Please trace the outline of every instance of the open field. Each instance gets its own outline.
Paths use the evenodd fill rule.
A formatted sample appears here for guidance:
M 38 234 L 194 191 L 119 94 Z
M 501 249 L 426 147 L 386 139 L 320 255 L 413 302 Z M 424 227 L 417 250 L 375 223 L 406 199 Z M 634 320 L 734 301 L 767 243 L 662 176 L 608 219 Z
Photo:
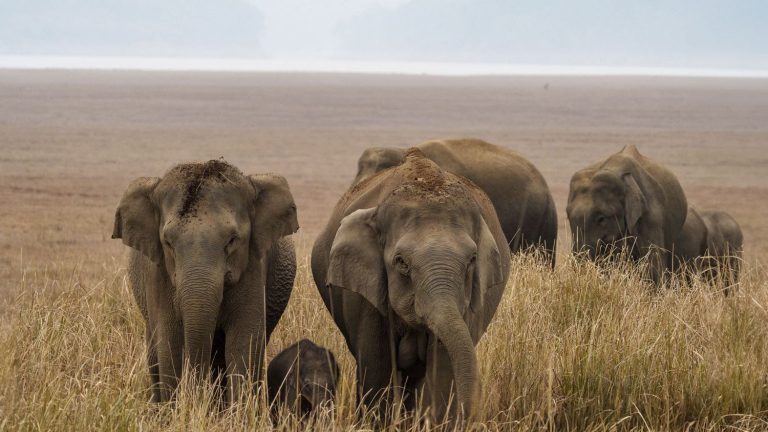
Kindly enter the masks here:
M 335 350 L 345 373 L 337 416 L 321 420 L 343 430 L 354 429 L 353 361 L 322 304 L 309 275 L 307 252 L 338 197 L 354 177 L 355 161 L 365 146 L 414 144 L 433 137 L 474 136 L 515 149 L 537 164 L 552 188 L 561 219 L 559 266 L 553 274 L 524 259 L 516 259 L 509 286 L 494 323 L 478 347 L 485 386 L 481 417 L 491 429 L 617 429 L 632 428 L 673 429 L 768 428 L 768 226 L 763 219 L 768 210 L 768 80 L 748 79 L 512 77 L 464 78 L 322 74 L 0 71 L 0 300 L 0 429 L 52 430 L 105 429 L 226 430 L 231 427 L 268 425 L 255 401 L 231 412 L 209 414 L 201 399 L 184 392 L 177 406 L 153 407 L 146 403 L 143 325 L 124 283 L 125 246 L 110 238 L 115 207 L 128 182 L 139 175 L 161 175 L 176 162 L 224 157 L 247 173 L 274 171 L 287 177 L 297 203 L 301 230 L 296 236 L 301 268 L 290 306 L 268 349 L 269 356 L 305 335 Z M 726 299 L 714 288 L 699 284 L 660 294 L 651 293 L 630 270 L 599 274 L 590 266 L 577 267 L 566 255 L 569 245 L 564 212 L 569 178 L 574 171 L 630 143 L 676 172 L 693 206 L 726 209 L 741 223 L 745 236 L 745 280 L 737 296 Z

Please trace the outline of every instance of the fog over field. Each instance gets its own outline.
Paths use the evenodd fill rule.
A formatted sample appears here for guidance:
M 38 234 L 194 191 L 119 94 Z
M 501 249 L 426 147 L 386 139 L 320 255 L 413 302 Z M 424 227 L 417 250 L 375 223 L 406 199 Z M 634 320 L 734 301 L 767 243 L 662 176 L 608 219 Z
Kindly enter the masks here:
M 229 0 L 213 2 L 202 0 L 126 1 L 114 0 L 11 0 L 0 3 L 0 55 L 29 55 L 238 58 L 278 60 L 333 60 L 387 62 L 440 62 L 672 68 L 751 70 L 768 70 L 768 3 L 758 0 L 657 0 L 638 2 L 546 0 L 542 1 L 470 0 L 363 0 L 351 2 L 342 0 Z

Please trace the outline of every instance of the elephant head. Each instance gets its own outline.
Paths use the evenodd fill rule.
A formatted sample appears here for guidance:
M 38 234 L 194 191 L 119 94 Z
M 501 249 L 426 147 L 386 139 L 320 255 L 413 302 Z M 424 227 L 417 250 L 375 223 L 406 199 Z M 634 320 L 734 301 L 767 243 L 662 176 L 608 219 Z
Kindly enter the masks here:
M 244 175 L 236 168 L 218 159 L 206 162 L 185 164 L 174 167 L 163 177 L 142 177 L 133 181 L 123 195 L 115 215 L 113 238 L 119 238 L 128 246 L 137 250 L 155 265 L 160 266 L 174 292 L 168 294 L 173 296 L 176 312 L 183 325 L 185 359 L 199 373 L 207 372 L 210 365 L 212 341 L 225 291 L 242 283 L 264 284 L 261 261 L 274 242 L 298 229 L 296 208 L 285 178 L 274 175 Z
M 270 403 L 277 409 L 277 402 L 285 404 L 293 411 L 305 415 L 314 409 L 328 405 L 334 401 L 337 387 L 340 377 L 340 371 L 334 355 L 331 351 L 315 344 L 307 339 L 303 339 L 285 349 L 270 362 L 268 369 L 268 383 Z
M 501 296 L 509 270 L 509 253 L 504 240 L 492 206 L 485 195 L 468 182 L 441 170 L 418 151 L 411 150 L 402 168 L 404 181 L 375 207 L 354 211 L 343 219 L 331 247 L 328 280 L 329 285 L 353 291 L 365 298 L 385 318 L 391 312 L 409 328 L 426 332 L 430 344 L 440 343 L 448 355 L 452 373 L 444 370 L 437 373 L 449 375 L 458 401 L 469 415 L 478 390 L 478 366 L 474 347 L 490 322 Z M 426 353 L 426 367 L 429 372 L 437 360 Z
M 619 251 L 626 247 L 632 248 L 631 238 L 638 235 L 639 223 L 647 208 L 645 196 L 632 172 L 617 172 L 613 170 L 599 170 L 595 172 L 577 172 L 571 180 L 567 212 L 573 238 L 573 248 L 575 253 L 586 249 L 592 259 Z
M 402 163 L 407 149 L 395 147 L 374 147 L 365 149 L 358 160 L 358 170 L 355 178 L 352 184 L 354 185 L 359 183 L 363 180 L 385 169 L 393 167 Z

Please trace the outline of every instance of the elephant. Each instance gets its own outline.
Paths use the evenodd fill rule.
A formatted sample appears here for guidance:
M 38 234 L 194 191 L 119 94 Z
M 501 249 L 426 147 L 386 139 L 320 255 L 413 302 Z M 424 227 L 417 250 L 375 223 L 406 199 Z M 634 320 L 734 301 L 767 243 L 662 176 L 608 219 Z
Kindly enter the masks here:
M 267 380 L 269 400 L 273 408 L 277 408 L 279 404 L 285 405 L 294 412 L 299 413 L 302 417 L 319 407 L 333 404 L 340 375 L 339 368 L 334 355 L 331 351 L 318 345 L 307 339 L 303 339 L 282 351 L 270 361 L 267 371 Z
M 472 416 L 479 393 L 479 375 L 475 347 L 493 317 L 506 285 L 511 265 L 509 249 L 492 203 L 484 192 L 470 181 L 442 169 L 417 148 L 407 150 L 403 163 L 391 169 L 382 171 L 353 186 L 343 195 L 333 211 L 328 223 L 313 245 L 311 264 L 314 279 L 323 300 L 357 362 L 358 401 L 381 415 L 391 401 L 401 400 L 406 408 L 413 409 L 419 400 L 432 418 L 456 420 Z
M 532 163 L 516 152 L 478 139 L 447 139 L 428 141 L 416 146 L 442 169 L 464 177 L 475 183 L 487 194 L 494 206 L 511 251 L 515 253 L 530 246 L 538 246 L 544 251 L 548 263 L 554 268 L 558 222 L 555 204 L 545 179 Z M 403 162 L 407 149 L 396 147 L 374 147 L 364 150 L 358 161 L 358 171 L 352 185 L 357 184 L 378 172 L 398 165 Z
M 707 280 L 716 281 L 722 276 L 726 285 L 726 295 L 730 288 L 738 283 L 743 243 L 743 235 L 740 227 L 736 220 L 726 212 L 720 211 L 701 211 L 689 206 L 686 220 L 675 244 L 675 254 L 679 264 L 690 270 L 702 273 Z
M 168 401 L 172 399 L 186 362 L 197 377 L 220 376 L 230 401 L 237 400 L 244 391 L 244 377 L 249 375 L 259 380 L 265 345 L 285 309 L 292 290 L 296 271 L 295 250 L 289 235 L 299 230 L 296 207 L 287 182 L 283 177 L 270 174 L 244 175 L 239 169 L 222 160 L 212 160 L 207 162 L 178 164 L 161 177 L 140 177 L 130 183 L 119 204 L 115 216 L 113 237 L 130 247 L 128 281 L 145 322 L 149 370 L 152 383 L 151 401 Z
M 571 178 L 567 209 L 567 214 L 573 238 L 573 252 L 586 250 L 592 259 L 613 255 L 617 251 L 627 251 L 634 260 L 648 254 L 650 277 L 657 285 L 661 283 L 665 271 L 671 270 L 673 263 L 672 252 L 674 243 L 683 227 L 687 212 L 687 201 L 684 191 L 674 174 L 656 162 L 640 154 L 635 145 L 628 145 L 618 152 L 575 173 Z

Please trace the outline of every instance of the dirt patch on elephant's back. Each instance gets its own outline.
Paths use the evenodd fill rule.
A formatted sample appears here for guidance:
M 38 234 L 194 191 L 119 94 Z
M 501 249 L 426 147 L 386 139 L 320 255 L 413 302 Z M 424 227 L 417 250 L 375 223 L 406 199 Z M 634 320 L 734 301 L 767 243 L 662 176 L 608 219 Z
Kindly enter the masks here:
M 406 160 L 399 168 L 402 172 L 403 182 L 393 191 L 392 195 L 407 196 L 421 200 L 436 200 L 441 202 L 471 199 L 475 191 L 479 190 L 476 185 L 462 177 L 443 170 L 435 163 L 429 159 L 417 148 L 412 148 L 406 154 Z
M 442 192 L 447 185 L 446 180 L 446 173 L 435 163 L 426 157 L 420 149 L 416 148 L 412 148 L 407 151 L 404 162 L 400 167 L 404 180 L 401 188 L 405 189 L 414 194 L 425 194 L 430 195 Z

